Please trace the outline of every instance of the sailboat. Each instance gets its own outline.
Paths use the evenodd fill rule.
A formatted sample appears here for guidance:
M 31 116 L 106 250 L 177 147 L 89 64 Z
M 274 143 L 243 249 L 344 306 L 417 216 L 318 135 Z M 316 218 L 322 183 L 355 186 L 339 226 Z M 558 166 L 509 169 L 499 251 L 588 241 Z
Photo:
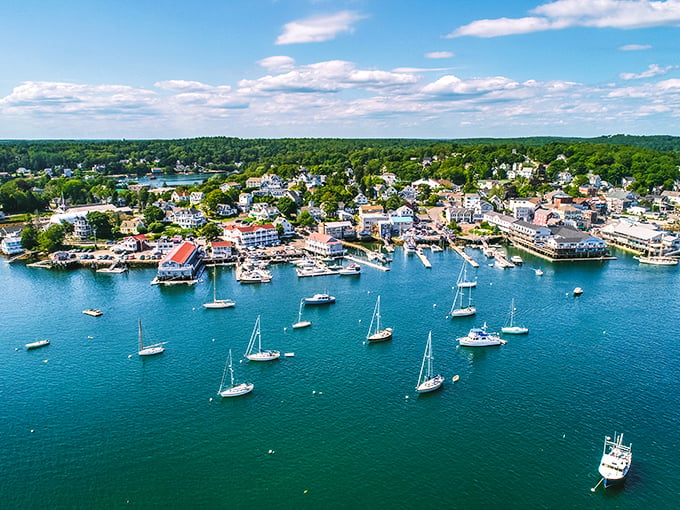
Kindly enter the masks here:
M 366 338 L 367 342 L 378 342 L 391 340 L 392 336 L 392 328 L 380 329 L 380 296 L 378 296 L 374 310 L 373 315 Z
M 471 303 L 471 292 L 472 286 L 461 286 L 463 275 L 463 268 L 461 268 L 461 272 L 459 275 L 456 287 L 456 294 L 455 294 L 450 313 L 451 317 L 461 317 L 476 315 L 476 308 Z M 466 287 L 468 290 L 468 300 L 467 307 L 463 305 L 464 294 Z M 474 282 L 476 286 L 476 282 Z
M 440 388 L 444 381 L 444 377 L 441 374 L 433 375 L 432 358 L 432 345 L 431 330 L 428 335 L 428 338 L 421 366 L 421 368 L 417 384 L 415 388 L 416 392 L 421 393 L 430 392 Z
M 261 345 L 260 318 L 258 314 L 249 342 L 247 349 L 244 355 L 248 360 L 255 361 L 266 361 L 275 360 L 280 357 L 280 351 L 268 350 L 262 350 Z M 255 352 L 255 344 L 257 341 L 257 349 Z
M 232 352 L 230 348 L 228 359 L 225 366 L 219 389 L 217 394 L 222 397 L 233 397 L 246 394 L 252 391 L 254 387 L 254 383 L 246 383 L 234 384 L 234 377 L 232 365 Z M 224 386 L 227 370 L 229 371 L 230 377 L 230 385 L 227 387 Z
M 144 346 L 143 342 L 142 329 L 142 324 L 140 319 L 138 323 L 139 335 L 139 347 L 138 356 L 147 356 L 159 354 L 164 352 L 165 348 L 163 346 L 166 342 L 157 343 L 149 346 Z
M 299 307 L 298 320 L 295 324 L 291 325 L 293 329 L 297 329 L 306 327 L 311 326 L 312 323 L 309 321 L 302 321 L 302 310 L 305 303 L 304 304 L 304 299 L 301 299 Z
M 217 284 L 216 269 L 213 273 L 214 288 L 213 297 L 213 301 L 202 304 L 207 309 L 220 309 L 234 307 L 236 302 L 228 299 L 217 299 L 216 294 L 216 282 Z
M 527 334 L 530 330 L 527 328 L 522 326 L 518 326 L 514 324 L 514 318 L 516 309 L 515 306 L 514 297 L 511 302 L 511 307 L 510 312 L 509 321 L 508 325 L 501 328 L 501 332 L 507 334 L 515 334 L 513 335 Z
M 462 275 L 460 275 L 457 283 L 457 287 L 464 288 L 469 288 L 476 287 L 477 283 L 477 280 L 467 281 L 467 265 L 464 261 L 462 269 L 461 267 Z

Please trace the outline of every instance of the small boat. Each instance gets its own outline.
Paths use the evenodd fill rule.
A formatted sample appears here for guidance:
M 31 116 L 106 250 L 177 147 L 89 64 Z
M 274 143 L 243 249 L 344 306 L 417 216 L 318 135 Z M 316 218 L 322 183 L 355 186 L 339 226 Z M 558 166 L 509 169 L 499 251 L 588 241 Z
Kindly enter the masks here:
M 541 276 L 545 273 L 539 268 L 537 269 L 535 269 L 535 273 L 537 276 Z
M 219 389 L 217 394 L 222 397 L 234 397 L 243 395 L 251 392 L 254 387 L 254 383 L 243 383 L 235 384 L 232 363 L 232 352 L 230 348 L 228 359 L 226 363 Z M 223 386 L 228 369 L 230 376 L 230 385 L 227 387 Z
M 138 356 L 149 356 L 163 353 L 165 349 L 163 346 L 166 342 L 157 343 L 149 346 L 144 346 L 142 332 L 142 324 L 140 319 L 138 323 L 139 339 L 139 347 Z
M 605 488 L 623 481 L 627 475 L 630 469 L 632 461 L 632 443 L 627 446 L 622 443 L 623 439 L 623 434 L 615 435 L 613 440 L 608 436 L 605 438 L 602 458 L 598 470 L 601 476 Z
M 574 287 L 573 294 L 575 296 L 580 296 L 584 292 L 582 288 L 580 287 L 576 287 L 575 289 Z
M 456 291 L 450 312 L 451 318 L 471 316 L 476 314 L 476 308 L 471 303 L 471 291 L 472 287 L 462 287 L 459 285 L 462 281 L 463 273 L 463 268 L 461 268 L 461 272 L 459 275 L 456 287 Z M 463 302 L 465 289 L 467 289 L 468 295 L 467 306 L 464 306 Z
M 475 280 L 467 281 L 467 263 L 463 262 L 462 275 L 461 277 L 460 275 L 457 283 L 457 287 L 464 288 L 472 288 L 477 286 L 477 281 Z
M 428 335 L 428 338 L 421 366 L 421 368 L 417 384 L 415 388 L 416 392 L 420 393 L 431 392 L 440 388 L 444 382 L 444 378 L 441 374 L 433 375 L 433 369 L 432 362 L 433 358 L 432 353 L 432 341 L 431 330 Z
M 431 251 L 434 252 L 442 252 L 443 250 L 444 249 L 440 246 L 436 244 L 432 244 L 434 245 L 431 245 Z
M 280 356 L 280 352 L 273 350 L 263 350 L 261 347 L 260 316 L 258 315 L 244 357 L 252 361 L 269 361 L 278 359 Z M 254 350 L 256 346 L 258 350 Z M 257 341 L 257 346 L 254 345 Z
M 453 381 L 454 383 L 459 381 L 460 377 L 460 375 L 456 374 L 458 375 L 454 375 L 452 379 L 452 383 Z
M 518 266 L 523 264 L 523 259 L 518 255 L 513 255 L 515 256 L 511 256 L 510 260 L 513 264 L 518 265 Z
M 30 343 L 25 344 L 25 348 L 28 350 L 36 349 L 42 347 L 46 346 L 50 344 L 50 340 L 46 339 Z
M 233 307 L 235 306 L 235 302 L 233 300 L 225 299 L 217 299 L 216 294 L 216 284 L 217 280 L 216 273 L 216 269 L 213 272 L 213 279 L 214 283 L 213 288 L 213 301 L 211 302 L 203 303 L 203 307 L 207 309 L 221 309 Z
M 656 265 L 669 266 L 678 265 L 678 259 L 676 258 L 665 256 L 637 256 L 633 258 L 638 260 L 640 264 Z
M 331 296 L 326 293 L 321 293 L 315 294 L 312 297 L 304 298 L 303 301 L 305 305 L 319 305 L 330 304 L 335 303 L 335 297 Z
M 496 334 L 486 332 L 487 327 L 485 322 L 482 328 L 473 328 L 469 331 L 468 336 L 457 338 L 457 340 L 461 346 L 474 347 L 492 346 L 505 344 L 508 343 Z
M 90 309 L 83 310 L 82 313 L 90 316 L 97 317 L 101 316 L 103 314 L 102 310 L 89 308 Z
M 379 342 L 391 340 L 393 331 L 391 328 L 380 329 L 380 296 L 378 296 L 369 328 L 366 338 L 367 342 Z
M 343 276 L 347 276 L 360 275 L 361 273 L 361 266 L 358 264 L 354 263 L 350 263 L 348 266 L 343 268 L 338 271 L 338 275 L 339 274 Z
M 528 328 L 522 326 L 518 326 L 514 324 L 514 319 L 516 308 L 515 309 L 514 297 L 511 302 L 511 306 L 508 325 L 501 328 L 501 332 L 505 334 L 511 334 L 515 335 L 526 334 L 530 331 Z
M 302 321 L 302 310 L 304 305 L 304 301 L 302 299 L 299 306 L 298 321 L 292 325 L 293 330 L 294 329 L 304 328 L 312 325 L 313 324 L 309 321 Z
M 417 249 L 417 246 L 414 240 L 411 239 L 404 242 L 404 250 L 406 254 L 411 255 L 415 253 Z

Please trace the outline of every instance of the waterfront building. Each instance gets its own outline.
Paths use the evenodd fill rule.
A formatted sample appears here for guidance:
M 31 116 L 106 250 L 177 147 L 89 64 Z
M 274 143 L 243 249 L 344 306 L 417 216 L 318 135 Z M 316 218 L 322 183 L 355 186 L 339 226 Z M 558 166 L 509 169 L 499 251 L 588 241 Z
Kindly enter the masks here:
M 279 242 L 279 237 L 277 229 L 271 224 L 247 226 L 232 224 L 228 224 L 224 226 L 223 238 L 233 243 L 239 249 L 260 246 L 268 246 Z
M 517 220 L 511 224 L 510 234 L 513 239 L 518 240 L 523 243 L 527 243 L 531 246 L 538 246 L 544 244 L 547 239 L 551 234 L 549 227 L 537 225 L 520 220 Z
M 201 253 L 199 249 L 195 244 L 188 242 L 184 242 L 175 246 L 159 263 L 157 275 L 159 280 L 180 279 L 192 279 L 196 274 L 200 266 L 201 260 Z
M 210 242 L 212 257 L 214 259 L 226 259 L 232 257 L 232 251 L 233 243 L 219 239 L 217 239 Z
M 341 242 L 331 236 L 317 232 L 312 232 L 305 242 L 305 250 L 313 254 L 326 257 L 340 257 L 344 256 L 345 252 Z
M 518 221 L 517 219 L 511 216 L 502 214 L 497 212 L 489 212 L 484 215 L 484 221 L 488 222 L 490 225 L 495 226 L 504 234 L 509 234 L 511 230 L 514 223 Z
M 657 224 L 650 223 L 633 222 L 623 219 L 608 224 L 600 230 L 600 234 L 609 242 L 619 247 L 638 251 L 642 253 L 653 255 L 663 255 L 680 249 L 680 237 L 673 233 L 661 230 Z
M 166 254 L 170 252 L 178 243 L 174 240 L 166 236 L 162 236 L 158 239 L 157 239 L 154 252 L 158 254 Z
M 6 255 L 10 256 L 19 254 L 24 251 L 21 241 L 21 231 L 16 231 L 6 235 L 0 244 L 0 250 Z
M 131 236 L 125 238 L 119 245 L 122 250 L 129 252 L 133 252 L 146 251 L 151 247 L 146 236 L 142 234 L 141 235 Z
M 356 233 L 351 222 L 349 221 L 339 221 L 337 222 L 323 222 L 318 224 L 318 232 L 337 239 L 356 238 Z
M 199 227 L 207 223 L 206 219 L 202 212 L 192 207 L 193 208 L 175 208 L 170 212 L 168 216 L 172 223 L 175 223 L 184 229 L 191 229 Z
M 597 237 L 573 228 L 561 225 L 549 226 L 552 235 L 546 241 L 545 246 L 551 254 L 551 257 L 556 259 L 569 258 L 579 258 L 602 257 L 608 254 L 605 241 Z

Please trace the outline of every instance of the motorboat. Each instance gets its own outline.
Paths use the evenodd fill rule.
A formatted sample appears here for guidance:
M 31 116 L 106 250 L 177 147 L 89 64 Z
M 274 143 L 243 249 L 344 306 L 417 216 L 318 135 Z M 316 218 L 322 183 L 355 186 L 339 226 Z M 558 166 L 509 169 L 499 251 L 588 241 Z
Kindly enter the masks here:
M 325 293 L 318 293 L 320 294 L 315 294 L 311 297 L 305 298 L 303 300 L 305 305 L 319 305 L 330 304 L 335 303 L 335 297 Z
M 507 342 L 499 337 L 497 334 L 486 332 L 487 327 L 485 323 L 482 328 L 471 328 L 467 336 L 458 338 L 457 340 L 461 346 L 474 347 L 493 346 L 506 344 Z
M 615 433 L 613 441 L 609 436 L 605 437 L 603 453 L 598 470 L 601 476 L 605 488 L 623 481 L 627 475 L 630 469 L 632 461 L 632 443 L 627 446 L 623 444 L 623 434 L 617 435 Z
M 580 296 L 584 292 L 582 288 L 580 287 L 576 287 L 575 289 L 574 287 L 573 294 L 575 296 Z
M 349 265 L 339 270 L 338 269 L 338 274 L 342 275 L 343 276 L 347 276 L 360 275 L 361 273 L 361 267 L 359 264 L 355 263 L 350 263 Z
M 29 350 L 35 349 L 46 346 L 50 344 L 50 340 L 46 339 L 45 340 L 41 340 L 34 342 L 25 344 L 26 349 Z
M 523 264 L 523 259 L 518 255 L 513 255 L 515 256 L 511 256 L 510 260 L 513 264 L 518 265 L 518 266 Z
M 641 264 L 656 265 L 669 266 L 678 265 L 678 259 L 676 258 L 665 256 L 638 256 L 633 258 L 637 259 Z
M 100 317 L 98 316 L 104 315 L 103 314 L 102 310 L 90 308 L 82 311 L 83 314 L 95 317 Z

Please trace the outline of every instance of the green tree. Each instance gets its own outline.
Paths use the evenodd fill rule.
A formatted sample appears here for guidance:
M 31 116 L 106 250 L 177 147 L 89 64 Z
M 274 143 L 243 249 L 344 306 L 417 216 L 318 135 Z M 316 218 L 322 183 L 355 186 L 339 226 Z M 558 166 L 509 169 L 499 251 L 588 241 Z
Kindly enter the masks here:
M 65 235 L 64 226 L 55 224 L 50 226 L 45 230 L 39 233 L 38 238 L 38 245 L 41 251 L 52 252 L 61 249 Z
M 209 241 L 210 241 L 222 235 L 223 231 L 215 222 L 209 222 L 204 225 L 198 230 L 199 235 L 203 236 Z
M 87 213 L 86 218 L 95 233 L 95 237 L 107 239 L 112 237 L 112 225 L 110 217 L 105 213 L 98 211 L 91 211 Z
M 315 223 L 314 219 L 308 210 L 304 210 L 298 215 L 297 220 L 297 224 L 301 226 L 310 226 L 314 224 Z
M 39 234 L 31 222 L 21 231 L 21 239 L 22 247 L 26 250 L 31 250 L 38 246 Z
M 278 201 L 276 205 L 279 210 L 285 217 L 290 219 L 297 211 L 297 205 L 293 199 L 287 196 L 282 196 Z
M 146 226 L 152 224 L 150 223 L 158 222 L 162 221 L 165 217 L 165 212 L 160 208 L 154 205 L 150 205 L 143 210 L 143 214 Z

